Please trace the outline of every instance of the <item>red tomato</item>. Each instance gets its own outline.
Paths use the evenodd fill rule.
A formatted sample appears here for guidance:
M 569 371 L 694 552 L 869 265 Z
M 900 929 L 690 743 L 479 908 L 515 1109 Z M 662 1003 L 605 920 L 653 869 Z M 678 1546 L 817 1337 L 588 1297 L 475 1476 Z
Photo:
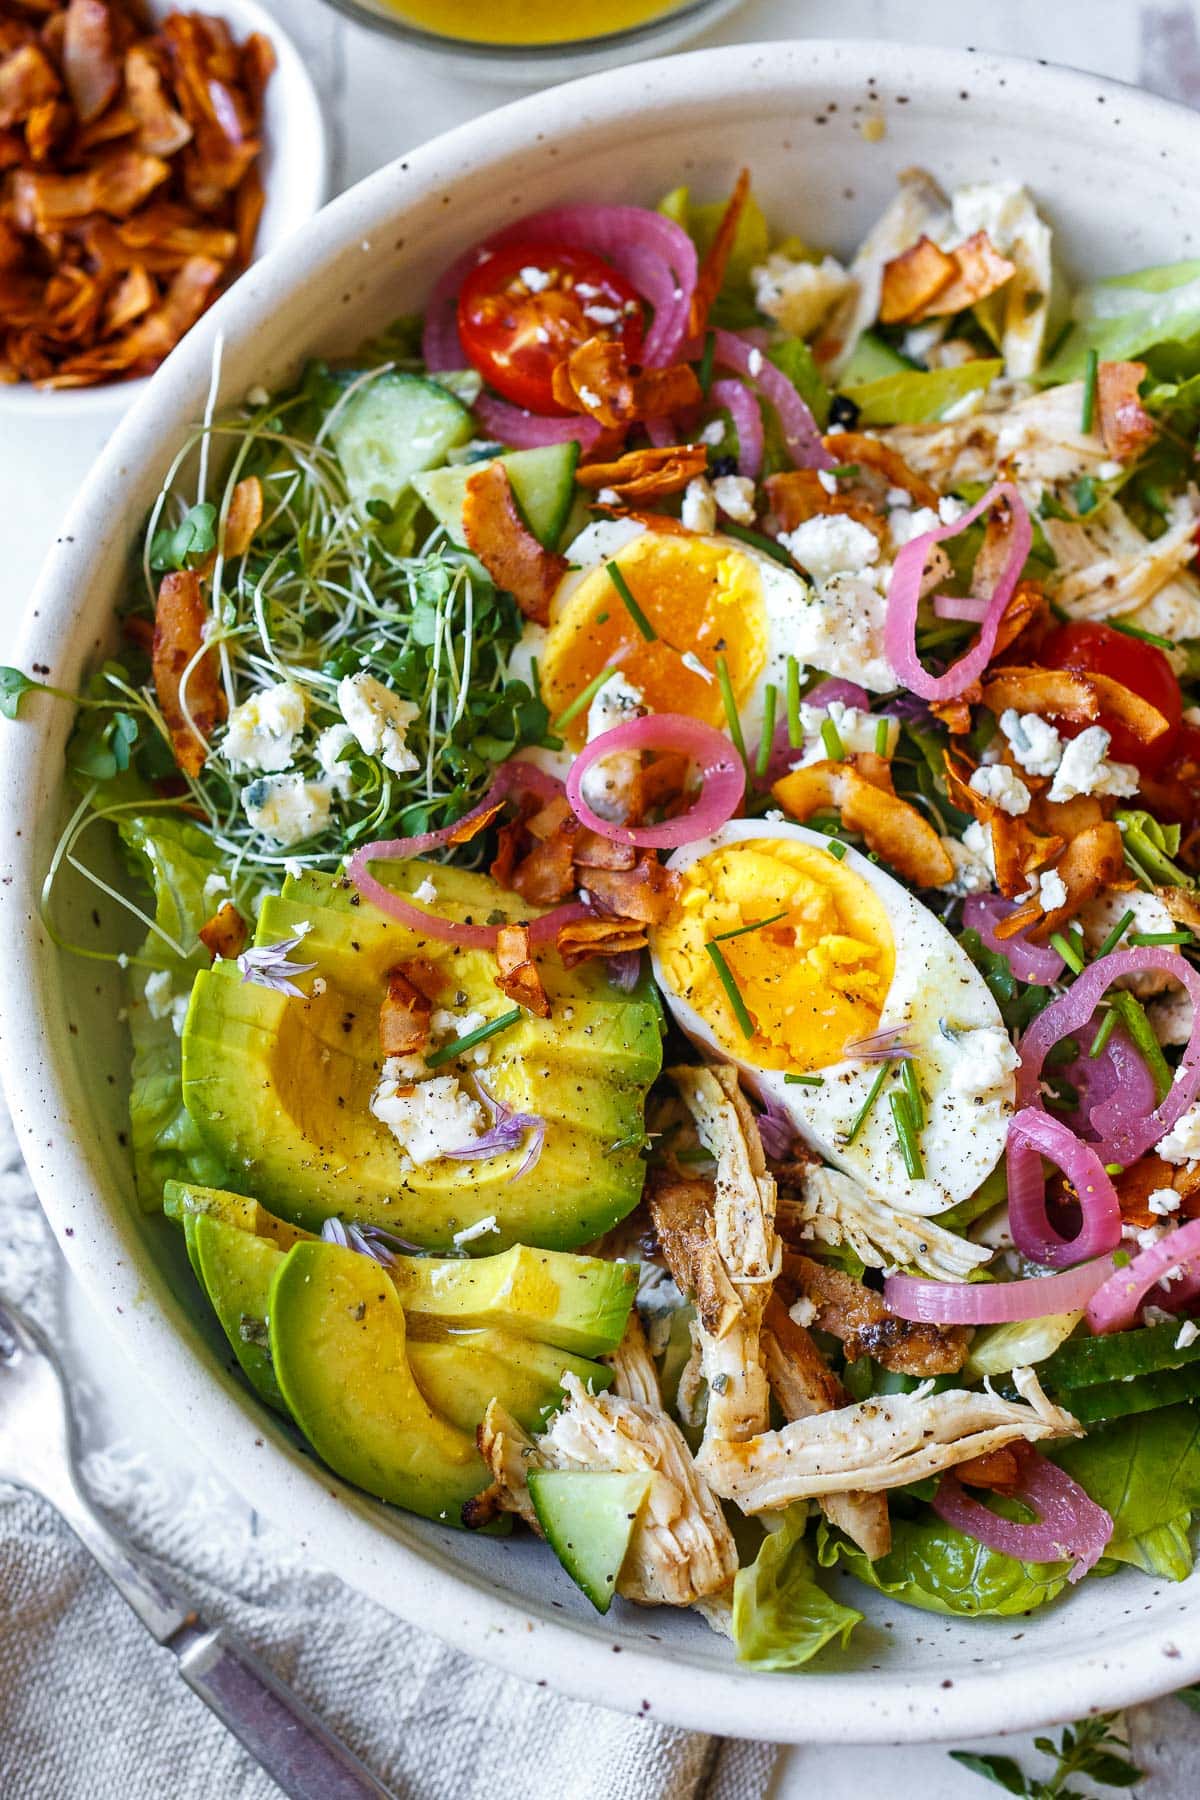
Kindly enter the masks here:
M 563 415 L 568 411 L 553 400 L 552 378 L 555 367 L 589 337 L 622 340 L 630 363 L 638 361 L 644 334 L 642 304 L 636 290 L 606 262 L 588 251 L 547 243 L 516 243 L 493 253 L 467 275 L 459 293 L 457 315 L 460 338 L 470 362 L 499 395 L 540 414 Z
M 1179 683 L 1165 654 L 1158 648 L 1101 623 L 1081 622 L 1061 626 L 1044 641 L 1038 659 L 1043 666 L 1085 673 L 1089 671 L 1110 677 L 1153 705 L 1168 719 L 1171 729 L 1151 745 L 1140 743 L 1124 726 L 1101 711 L 1096 721 L 1111 735 L 1110 759 L 1135 765 L 1143 774 L 1154 774 L 1174 755 L 1182 714 L 1182 698 Z M 1055 721 L 1062 736 L 1075 737 L 1085 728 L 1083 722 Z
M 1179 823 L 1185 827 L 1185 837 L 1190 837 L 1200 822 L 1200 727 L 1185 722 L 1173 735 L 1169 757 L 1160 769 L 1144 781 L 1140 797 L 1157 818 L 1169 823 Z

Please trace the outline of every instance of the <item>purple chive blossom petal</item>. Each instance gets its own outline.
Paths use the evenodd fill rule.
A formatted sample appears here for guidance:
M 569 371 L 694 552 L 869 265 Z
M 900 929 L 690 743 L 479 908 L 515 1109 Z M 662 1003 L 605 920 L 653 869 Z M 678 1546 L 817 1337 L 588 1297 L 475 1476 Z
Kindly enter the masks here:
M 242 983 L 257 984 L 290 997 L 306 998 L 302 990 L 294 984 L 294 977 L 310 972 L 317 967 L 316 963 L 298 963 L 288 960 L 290 952 L 297 948 L 311 927 L 305 922 L 294 935 L 270 945 L 252 947 L 238 955 L 237 965 L 242 975 Z
M 541 1115 L 529 1113 L 515 1113 L 504 1103 L 493 1096 L 477 1075 L 474 1083 L 493 1114 L 493 1123 L 489 1130 L 466 1144 L 443 1153 L 449 1157 L 464 1160 L 478 1160 L 517 1149 L 527 1131 L 531 1134 L 528 1151 L 523 1161 L 510 1177 L 510 1182 L 518 1179 L 535 1166 L 542 1152 L 548 1123 Z
M 621 992 L 630 993 L 636 986 L 641 974 L 641 952 L 635 950 L 615 955 L 606 959 L 608 977 L 614 988 Z
M 320 1235 L 324 1241 L 365 1256 L 385 1267 L 393 1267 L 399 1254 L 420 1252 L 422 1247 L 382 1228 L 372 1225 L 362 1226 L 354 1222 L 347 1223 L 338 1217 L 329 1217 L 323 1222 Z
M 789 1115 L 773 1099 L 768 1099 L 764 1112 L 756 1120 L 764 1153 L 767 1157 L 777 1161 L 786 1160 L 791 1154 L 796 1134 L 795 1128 Z

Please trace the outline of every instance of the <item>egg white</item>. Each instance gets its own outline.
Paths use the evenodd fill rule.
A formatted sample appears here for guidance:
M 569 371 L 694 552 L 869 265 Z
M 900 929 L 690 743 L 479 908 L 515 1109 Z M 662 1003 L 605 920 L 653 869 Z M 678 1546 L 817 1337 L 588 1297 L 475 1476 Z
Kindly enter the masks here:
M 979 972 L 943 924 L 882 869 L 849 847 L 843 864 L 868 883 L 886 911 L 894 936 L 894 971 L 878 1027 L 902 1026 L 905 1041 L 913 1046 L 928 1118 L 919 1138 L 926 1175 L 914 1180 L 906 1171 L 886 1093 L 880 1094 L 852 1144 L 845 1141 L 881 1065 L 850 1058 L 821 1069 L 822 1087 L 788 1084 L 783 1070 L 767 1070 L 729 1052 L 695 1008 L 671 987 L 651 932 L 653 976 L 679 1026 L 698 1047 L 722 1061 L 733 1061 L 757 1095 L 787 1112 L 801 1138 L 830 1164 L 846 1172 L 899 1210 L 925 1216 L 938 1214 L 974 1193 L 1001 1156 L 1015 1100 L 1015 1078 L 1011 1073 L 984 1095 L 956 1089 L 953 1074 L 992 1043 L 997 1030 L 1007 1039 L 999 1009 Z M 675 853 L 667 866 L 679 871 L 720 847 L 753 838 L 789 839 L 823 849 L 829 839 L 796 823 L 734 820 L 712 835 Z

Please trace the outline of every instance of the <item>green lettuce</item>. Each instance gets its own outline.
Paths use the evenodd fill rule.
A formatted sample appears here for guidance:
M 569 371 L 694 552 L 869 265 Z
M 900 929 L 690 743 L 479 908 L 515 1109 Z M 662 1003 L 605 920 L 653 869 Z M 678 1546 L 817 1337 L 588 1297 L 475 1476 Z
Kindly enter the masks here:
M 1067 1471 L 1114 1520 L 1114 1532 L 1105 1556 L 1134 1562 L 1151 1553 L 1145 1540 L 1200 1508 L 1200 1413 L 1190 1404 L 1177 1404 L 1091 1428 L 1086 1438 L 1047 1448 L 1046 1454 Z M 1157 1538 L 1154 1546 L 1156 1554 L 1164 1554 L 1164 1539 Z M 1134 1554 L 1129 1554 L 1136 1542 L 1141 1548 Z
M 1074 297 L 1071 326 L 1055 355 L 1037 377 L 1042 384 L 1056 384 L 1084 376 L 1089 351 L 1094 349 L 1101 360 L 1116 361 L 1140 357 L 1157 345 L 1183 343 L 1200 335 L 1200 260 L 1190 260 L 1105 279 L 1081 287 Z
M 751 280 L 751 268 L 766 261 L 769 247 L 769 230 L 762 210 L 752 192 L 742 208 L 721 287 L 710 311 L 709 322 L 715 326 L 736 330 L 759 323 L 759 315 L 754 303 Z M 726 210 L 727 200 L 698 204 L 691 201 L 689 189 L 683 185 L 669 192 L 659 204 L 658 211 L 684 228 L 692 238 L 701 261 L 710 247 Z
M 1194 1556 L 1191 1540 L 1191 1513 L 1185 1512 L 1175 1519 L 1138 1537 L 1113 1543 L 1106 1548 L 1105 1560 L 1131 1564 L 1151 1575 L 1174 1581 L 1183 1581 L 1192 1572 Z
M 934 370 L 900 370 L 856 386 L 849 386 L 844 390 L 860 409 L 860 422 L 865 426 L 909 425 L 937 420 L 951 407 L 971 393 L 987 389 L 1004 368 L 1003 359 L 978 359 L 955 366 Z
M 209 963 L 208 954 L 198 940 L 197 932 L 216 908 L 203 896 L 206 879 L 222 870 L 222 859 L 204 832 L 185 819 L 149 814 L 127 816 L 118 827 L 124 846 L 152 890 L 156 932 L 151 930 L 130 973 L 131 1002 L 129 1020 L 133 1049 L 130 1119 L 135 1178 L 140 1205 L 147 1211 L 161 1207 L 163 1183 L 170 1178 L 211 1186 L 225 1186 L 228 1170 L 205 1146 L 182 1102 L 182 1043 L 164 996 L 163 1016 L 154 1018 L 146 999 L 146 982 L 166 971 L 170 978 L 170 998 L 179 999 L 189 993 L 195 974 Z
M 822 1519 L 817 1530 L 818 1562 L 828 1569 L 842 1562 L 856 1577 L 884 1594 L 925 1610 L 959 1616 L 993 1615 L 1006 1616 L 1029 1612 L 1055 1598 L 1065 1585 L 1072 1565 L 1069 1560 L 1029 1565 L 985 1546 L 930 1513 L 911 1519 L 893 1518 L 891 1551 L 872 1563 L 858 1546 Z
M 740 1569 L 734 1581 L 733 1636 L 739 1661 L 757 1668 L 779 1671 L 801 1667 L 836 1637 L 845 1645 L 862 1614 L 835 1601 L 818 1584 L 812 1554 L 804 1539 L 808 1518 L 806 1505 L 789 1508 L 779 1529 L 767 1535 L 752 1565 Z

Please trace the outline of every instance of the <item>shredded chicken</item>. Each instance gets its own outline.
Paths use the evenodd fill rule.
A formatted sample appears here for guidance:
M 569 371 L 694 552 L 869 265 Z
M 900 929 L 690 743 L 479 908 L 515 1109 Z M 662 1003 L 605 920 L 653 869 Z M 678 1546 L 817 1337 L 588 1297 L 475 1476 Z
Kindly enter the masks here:
M 966 1358 L 970 1333 L 966 1327 L 921 1323 L 899 1318 L 890 1312 L 882 1296 L 839 1269 L 796 1253 L 785 1256 L 783 1278 L 785 1289 L 803 1295 L 816 1309 L 814 1323 L 844 1342 L 848 1361 L 868 1356 L 889 1370 L 921 1377 L 958 1372 Z
M 851 1402 L 843 1386 L 826 1365 L 808 1331 L 791 1317 L 776 1294 L 766 1308 L 762 1341 L 770 1385 L 780 1407 L 789 1422 L 844 1408 Z M 821 1505 L 828 1519 L 858 1543 L 872 1561 L 888 1552 L 892 1541 L 887 1502 L 883 1495 L 849 1492 L 824 1496 Z
M 613 1393 L 654 1410 L 662 1410 L 662 1399 L 657 1370 L 651 1356 L 640 1317 L 635 1306 L 631 1311 L 621 1345 L 605 1359 L 613 1371 Z
M 1200 513 L 1200 495 L 1191 487 L 1172 501 L 1163 533 L 1154 540 L 1147 539 L 1115 500 L 1108 500 L 1085 524 L 1047 518 L 1042 524 L 1058 566 L 1054 600 L 1075 619 L 1100 619 L 1117 615 L 1173 641 L 1200 633 L 1200 583 L 1189 567 L 1195 552 L 1195 534 Z
M 503 1512 L 516 1514 L 540 1536 L 541 1529 L 527 1488 L 527 1469 L 547 1466 L 532 1439 L 499 1401 L 493 1398 L 477 1430 L 478 1447 L 493 1476 L 493 1484 L 463 1506 L 462 1522 L 469 1529 L 479 1529 Z
M 890 428 L 878 434 L 913 467 L 942 490 L 977 481 L 989 486 L 1003 465 L 1031 503 L 1038 503 L 1045 488 L 1096 475 L 1110 456 L 1098 431 L 1081 431 L 1083 383 L 1075 382 L 1030 393 L 1027 386 L 1001 380 L 993 385 L 977 414 L 958 419 Z
M 709 1390 L 705 1437 L 737 1440 L 762 1432 L 768 1421 L 769 1392 L 759 1344 L 762 1314 L 779 1264 L 779 1244 L 774 1230 L 775 1182 L 769 1175 L 753 1114 L 738 1086 L 735 1072 L 727 1068 L 679 1067 L 670 1072 L 696 1122 L 701 1140 L 718 1161 L 715 1182 L 668 1182 L 651 1195 L 651 1211 L 665 1259 L 680 1287 L 696 1296 L 702 1351 L 702 1371 Z
M 900 191 L 864 239 L 848 271 L 853 285 L 826 323 L 815 347 L 818 360 L 828 375 L 836 378 L 863 334 L 878 316 L 885 265 L 911 248 L 925 233 L 937 238 L 950 221 L 949 201 L 929 172 L 912 167 L 899 174 Z
M 804 1419 L 742 1443 L 713 1442 L 706 1444 L 696 1462 L 714 1491 L 751 1514 L 783 1507 L 801 1499 L 857 1490 L 877 1492 L 917 1481 L 1020 1439 L 1030 1442 L 1083 1433 L 1075 1418 L 1046 1399 L 1031 1367 L 1014 1370 L 1012 1379 L 1025 1400 L 1008 1402 L 986 1387 L 983 1391 L 955 1390 L 935 1394 L 927 1382 L 909 1394 L 876 1397 L 837 1411 Z
M 835 1247 L 847 1243 L 866 1266 L 877 1268 L 896 1266 L 915 1268 L 936 1279 L 961 1281 L 988 1258 L 988 1253 L 930 1220 L 900 1213 L 841 1171 L 813 1165 L 800 1171 L 798 1191 L 779 1193 L 776 1217 L 781 1235 L 790 1242 L 813 1240 Z

